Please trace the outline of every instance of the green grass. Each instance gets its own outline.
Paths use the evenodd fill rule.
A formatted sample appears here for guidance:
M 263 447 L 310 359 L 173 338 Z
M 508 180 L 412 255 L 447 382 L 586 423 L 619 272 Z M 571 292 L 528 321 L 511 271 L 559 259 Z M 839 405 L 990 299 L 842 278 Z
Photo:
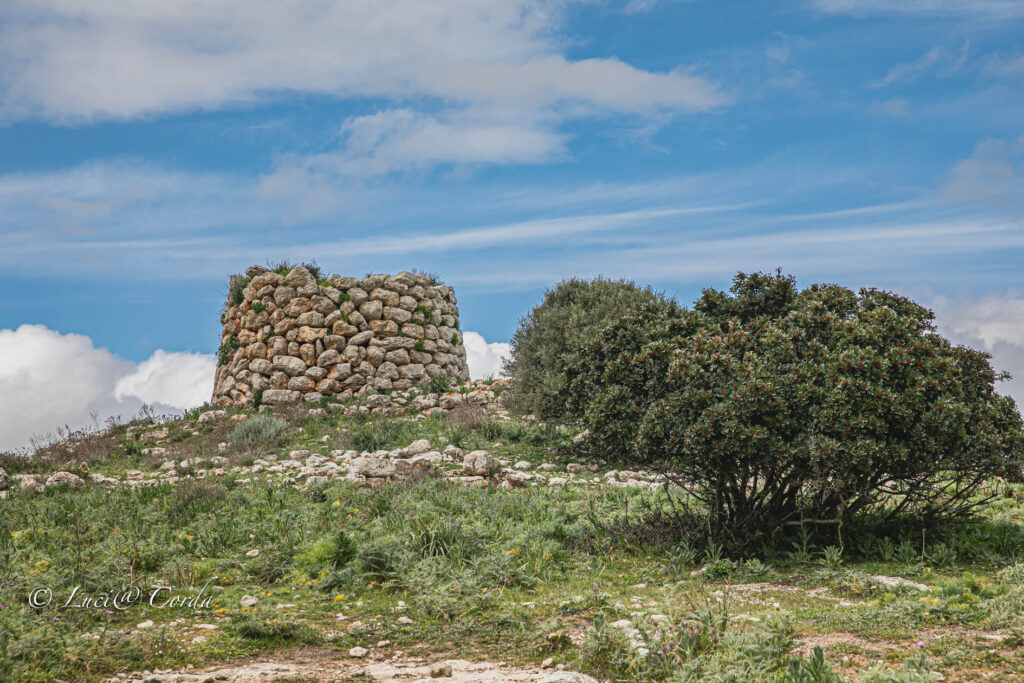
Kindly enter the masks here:
M 995 481 L 985 493 L 997 493 L 976 523 L 927 530 L 909 525 L 850 525 L 840 553 L 834 529 L 783 534 L 730 555 L 703 535 L 680 538 L 669 522 L 666 493 L 605 485 L 541 486 L 507 490 L 462 486 L 454 479 L 359 488 L 340 479 L 312 487 L 244 480 L 251 474 L 226 477 L 141 488 L 52 490 L 30 495 L 11 490 L 0 507 L 0 634 L 0 681 L 98 680 L 120 672 L 196 665 L 302 645 L 337 653 L 389 639 L 392 649 L 536 665 L 547 658 L 604 679 L 626 681 L 750 680 L 827 681 L 843 676 L 880 681 L 929 680 L 928 668 L 964 681 L 987 673 L 996 681 L 1024 676 L 1024 504 L 1024 487 Z M 199 428 L 192 422 L 168 423 L 175 460 L 223 455 L 237 463 L 253 463 L 247 447 L 256 440 L 280 458 L 296 448 L 326 455 L 333 448 L 392 449 L 426 437 L 438 451 L 450 443 L 466 450 L 484 448 L 512 462 L 553 463 L 559 476 L 572 458 L 572 431 L 514 420 L 456 424 L 439 415 L 415 421 L 413 407 L 400 416 L 346 416 L 335 408 L 310 416 L 304 410 L 252 416 L 236 425 L 227 418 Z M 179 595 L 196 592 L 208 581 L 213 598 L 207 610 L 130 605 L 126 610 L 63 609 L 59 606 L 76 587 L 86 596 L 131 586 L 171 585 Z M 126 425 L 103 437 L 113 450 L 90 466 L 111 475 L 160 466 L 140 452 L 151 444 L 127 438 Z M 35 610 L 28 603 L 29 592 L 43 585 L 53 590 L 53 603 Z M 877 576 L 902 577 L 928 586 L 926 591 L 887 585 Z M 794 645 L 841 634 L 819 654 L 809 646 L 798 656 Z M 217 624 L 200 645 L 192 642 L 200 623 Z M 41 472 L 59 465 L 41 460 L 30 465 Z M 257 606 L 242 607 L 241 596 L 257 596 Z M 262 431 L 265 425 L 282 427 L 274 436 Z M 152 629 L 135 628 L 147 619 L 156 623 Z M 399 611 L 414 623 L 397 625 Z M 613 626 L 625 619 L 636 632 Z

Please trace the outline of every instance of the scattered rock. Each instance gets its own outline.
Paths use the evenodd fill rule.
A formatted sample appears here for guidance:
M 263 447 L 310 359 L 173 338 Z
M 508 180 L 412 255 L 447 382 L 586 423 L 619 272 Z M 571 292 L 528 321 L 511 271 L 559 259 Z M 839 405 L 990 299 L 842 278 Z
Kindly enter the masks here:
M 463 473 L 470 476 L 481 476 L 486 477 L 502 469 L 502 463 L 485 450 L 477 450 L 466 455 L 463 461 Z
M 240 604 L 244 607 L 252 607 L 258 603 L 258 598 L 250 595 L 245 595 L 240 600 Z
M 355 658 L 361 658 L 365 657 L 368 653 L 367 649 L 359 646 L 355 646 L 348 651 L 348 656 Z
M 80 488 L 85 486 L 85 482 L 77 475 L 66 471 L 58 471 L 49 476 L 46 482 L 46 486 L 51 486 L 66 485 L 72 488 Z

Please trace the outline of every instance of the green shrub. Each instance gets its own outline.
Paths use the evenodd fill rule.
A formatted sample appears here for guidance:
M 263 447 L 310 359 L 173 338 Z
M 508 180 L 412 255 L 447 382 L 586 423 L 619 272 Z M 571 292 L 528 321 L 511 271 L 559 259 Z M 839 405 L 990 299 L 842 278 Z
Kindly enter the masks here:
M 250 278 L 240 275 L 234 275 L 230 277 L 229 288 L 229 295 L 228 300 L 231 306 L 235 306 L 240 305 L 244 300 L 244 296 L 243 291 L 251 281 Z
M 259 301 L 254 301 L 251 306 L 252 311 L 256 313 L 260 313 L 265 309 L 265 305 Z
M 935 332 L 932 313 L 906 298 L 869 288 L 856 293 L 835 285 L 816 285 L 799 292 L 791 276 L 738 274 L 730 294 L 706 289 L 692 312 L 646 308 L 607 327 L 569 371 L 569 402 L 590 431 L 587 448 L 630 465 L 660 467 L 685 479 L 709 513 L 712 533 L 727 532 L 721 540 L 741 540 L 813 519 L 835 525 L 863 511 L 936 518 L 963 517 L 980 503 L 974 495 L 987 477 L 1004 476 L 1019 480 L 1024 459 L 1024 429 L 1012 398 L 997 395 L 993 384 L 1004 376 L 990 368 L 987 354 L 951 344 Z
M 235 353 L 241 346 L 239 339 L 234 335 L 229 335 L 222 343 L 218 351 L 218 356 L 219 364 L 222 365 L 228 364 L 232 359 Z
M 427 393 L 442 394 L 448 393 L 452 391 L 452 381 L 450 376 L 444 373 L 443 373 L 430 377 L 426 384 L 426 389 Z
M 521 320 L 511 342 L 512 349 L 502 371 L 513 380 L 509 407 L 522 414 L 530 413 L 546 419 L 560 419 L 566 416 L 564 393 L 567 368 L 579 359 L 581 345 L 594 339 L 606 324 L 636 310 L 638 306 L 653 304 L 671 305 L 649 288 L 641 288 L 629 281 L 615 281 L 599 278 L 592 280 L 571 279 L 562 282 L 545 294 L 543 301 Z
M 229 444 L 234 445 L 249 444 L 253 443 L 262 444 L 269 444 L 275 441 L 289 426 L 286 420 L 268 415 L 255 415 L 237 424 L 229 438 Z

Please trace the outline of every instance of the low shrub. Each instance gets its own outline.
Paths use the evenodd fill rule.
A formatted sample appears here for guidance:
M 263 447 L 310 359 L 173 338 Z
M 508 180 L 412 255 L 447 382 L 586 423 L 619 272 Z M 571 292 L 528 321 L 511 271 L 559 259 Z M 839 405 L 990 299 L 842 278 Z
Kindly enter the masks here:
M 276 441 L 281 434 L 288 428 L 289 424 L 286 420 L 269 415 L 255 415 L 237 424 L 229 437 L 229 443 L 235 446 L 245 444 L 270 444 Z

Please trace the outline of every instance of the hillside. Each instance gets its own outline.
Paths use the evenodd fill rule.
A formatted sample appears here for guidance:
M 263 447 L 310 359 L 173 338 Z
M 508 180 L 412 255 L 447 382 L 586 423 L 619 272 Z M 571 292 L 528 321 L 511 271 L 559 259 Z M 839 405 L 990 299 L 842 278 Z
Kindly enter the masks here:
M 979 522 L 923 536 L 920 530 L 893 529 L 891 536 L 860 536 L 841 552 L 807 536 L 751 550 L 749 558 L 731 558 L 665 541 L 674 523 L 668 496 L 686 495 L 652 472 L 615 470 L 580 456 L 575 445 L 587 437 L 559 426 L 511 418 L 503 405 L 504 380 L 447 386 L 444 378 L 403 391 L 296 406 L 196 410 L 179 419 L 138 418 L 54 446 L 32 459 L 4 457 L 0 505 L 0 627 L 10 634 L 0 648 L 0 681 L 385 680 L 423 679 L 549 681 L 615 680 L 1013 680 L 1024 672 L 1020 630 L 1024 623 L 1022 500 L 1024 487 L 993 481 L 984 490 L 993 497 Z

